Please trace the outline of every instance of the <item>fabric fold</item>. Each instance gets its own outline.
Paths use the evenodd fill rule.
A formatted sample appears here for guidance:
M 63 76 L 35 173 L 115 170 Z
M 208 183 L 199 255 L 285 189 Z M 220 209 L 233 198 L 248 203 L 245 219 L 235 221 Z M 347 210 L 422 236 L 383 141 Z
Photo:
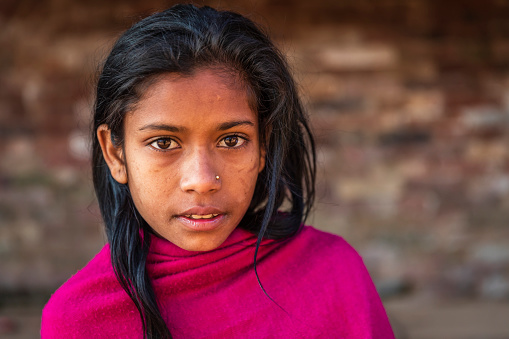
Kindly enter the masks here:
M 174 338 L 299 338 L 303 337 L 370 338 L 394 338 L 393 334 L 383 306 L 361 258 L 342 238 L 305 226 L 294 236 L 284 241 L 264 240 L 258 254 L 258 275 L 269 298 L 259 286 L 253 267 L 253 260 L 256 236 L 242 229 L 236 229 L 224 243 L 213 251 L 203 252 L 186 251 L 161 238 L 153 237 L 147 262 L 147 267 L 163 317 Z M 143 338 L 139 313 L 116 279 L 111 264 L 108 244 L 100 253 L 84 268 L 66 282 L 52 297 L 43 311 L 41 338 L 103 338 L 120 337 Z

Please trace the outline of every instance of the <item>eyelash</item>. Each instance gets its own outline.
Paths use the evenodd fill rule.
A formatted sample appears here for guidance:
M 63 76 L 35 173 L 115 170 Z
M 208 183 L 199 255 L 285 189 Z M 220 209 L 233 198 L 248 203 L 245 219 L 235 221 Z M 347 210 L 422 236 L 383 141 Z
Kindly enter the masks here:
M 179 148 L 181 148 L 177 141 L 172 138 L 168 137 L 161 137 L 151 141 L 149 144 L 153 149 L 157 151 L 164 152 Z M 247 137 L 236 134 L 232 134 L 224 137 L 219 141 L 218 145 L 223 142 L 224 144 L 225 139 L 234 137 L 238 138 L 238 142 L 241 145 L 237 145 L 230 147 L 226 146 L 219 146 L 219 147 L 230 150 L 234 150 L 239 149 L 245 147 L 249 140 Z M 161 142 L 162 141 L 171 143 L 167 148 L 160 148 L 156 146 L 157 142 Z M 177 147 L 170 147 L 173 143 L 177 144 Z
M 165 152 L 180 147 L 175 147 L 169 148 L 172 144 L 177 144 L 177 146 L 179 146 L 177 142 L 173 139 L 168 137 L 160 137 L 150 142 L 149 144 L 154 150 L 159 151 Z M 168 148 L 161 148 L 154 146 L 158 143 L 156 142 L 161 142 L 159 141 L 170 142 L 170 144 L 168 147 Z
M 248 142 L 249 142 L 248 138 L 245 137 L 237 134 L 232 134 L 226 136 L 219 141 L 219 143 L 221 143 L 225 141 L 225 139 L 234 137 L 237 138 L 240 145 L 236 145 L 231 147 L 226 146 L 221 146 L 219 147 L 225 148 L 229 150 L 233 150 L 238 149 L 245 147 Z

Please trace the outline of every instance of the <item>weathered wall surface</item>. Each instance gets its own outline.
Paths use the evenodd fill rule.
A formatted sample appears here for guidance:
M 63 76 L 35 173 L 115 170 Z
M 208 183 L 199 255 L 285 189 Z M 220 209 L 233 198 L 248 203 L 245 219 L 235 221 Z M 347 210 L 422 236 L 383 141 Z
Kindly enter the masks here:
M 310 112 L 319 147 L 318 205 L 310 222 L 320 228 L 342 235 L 360 251 L 383 294 L 407 292 L 439 297 L 509 298 L 509 52 L 509 1 L 455 1 L 445 2 L 418 0 L 268 1 L 220 2 L 223 7 L 237 10 L 268 26 L 273 37 L 288 55 Z M 140 17 L 167 6 L 166 1 L 89 1 L 81 4 L 68 0 L 8 1 L 0 3 L 0 244 L 0 293 L 52 291 L 86 262 L 104 243 L 101 221 L 91 186 L 88 150 L 88 131 L 96 67 L 120 32 Z

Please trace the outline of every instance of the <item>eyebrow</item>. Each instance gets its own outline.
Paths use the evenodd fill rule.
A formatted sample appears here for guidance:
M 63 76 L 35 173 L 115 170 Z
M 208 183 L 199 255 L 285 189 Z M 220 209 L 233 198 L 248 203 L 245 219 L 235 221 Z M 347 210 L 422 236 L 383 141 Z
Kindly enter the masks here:
M 235 121 L 227 122 L 223 123 L 218 126 L 218 131 L 223 131 L 241 125 L 255 126 L 253 122 L 248 120 L 243 120 L 245 121 Z
M 156 131 L 161 130 L 162 130 L 175 133 L 185 131 L 187 128 L 181 126 L 177 126 L 165 124 L 150 124 L 144 126 L 139 129 L 139 131 L 150 130 Z
M 155 131 L 162 130 L 174 133 L 183 132 L 187 130 L 187 128 L 182 126 L 178 126 L 165 124 L 150 124 L 144 126 L 139 129 L 139 131 L 150 130 Z M 234 121 L 221 123 L 217 128 L 218 131 L 223 131 L 237 126 L 242 125 L 254 126 L 254 122 L 247 120 L 241 121 Z

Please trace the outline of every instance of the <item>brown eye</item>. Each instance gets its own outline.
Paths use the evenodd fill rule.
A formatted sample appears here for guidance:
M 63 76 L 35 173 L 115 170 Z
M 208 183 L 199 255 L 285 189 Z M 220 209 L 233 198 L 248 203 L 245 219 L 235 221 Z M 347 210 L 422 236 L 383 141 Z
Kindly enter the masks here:
M 157 149 L 165 150 L 173 148 L 175 148 L 177 145 L 175 141 L 171 139 L 167 138 L 161 138 L 154 141 L 150 144 L 151 146 Z
M 224 138 L 219 142 L 219 146 L 227 148 L 237 148 L 243 145 L 247 141 L 245 138 L 235 135 L 229 135 L 231 136 L 227 136 Z
M 238 141 L 238 137 L 236 136 L 229 136 L 224 139 L 225 143 L 226 146 L 231 147 L 235 147 L 237 145 Z

